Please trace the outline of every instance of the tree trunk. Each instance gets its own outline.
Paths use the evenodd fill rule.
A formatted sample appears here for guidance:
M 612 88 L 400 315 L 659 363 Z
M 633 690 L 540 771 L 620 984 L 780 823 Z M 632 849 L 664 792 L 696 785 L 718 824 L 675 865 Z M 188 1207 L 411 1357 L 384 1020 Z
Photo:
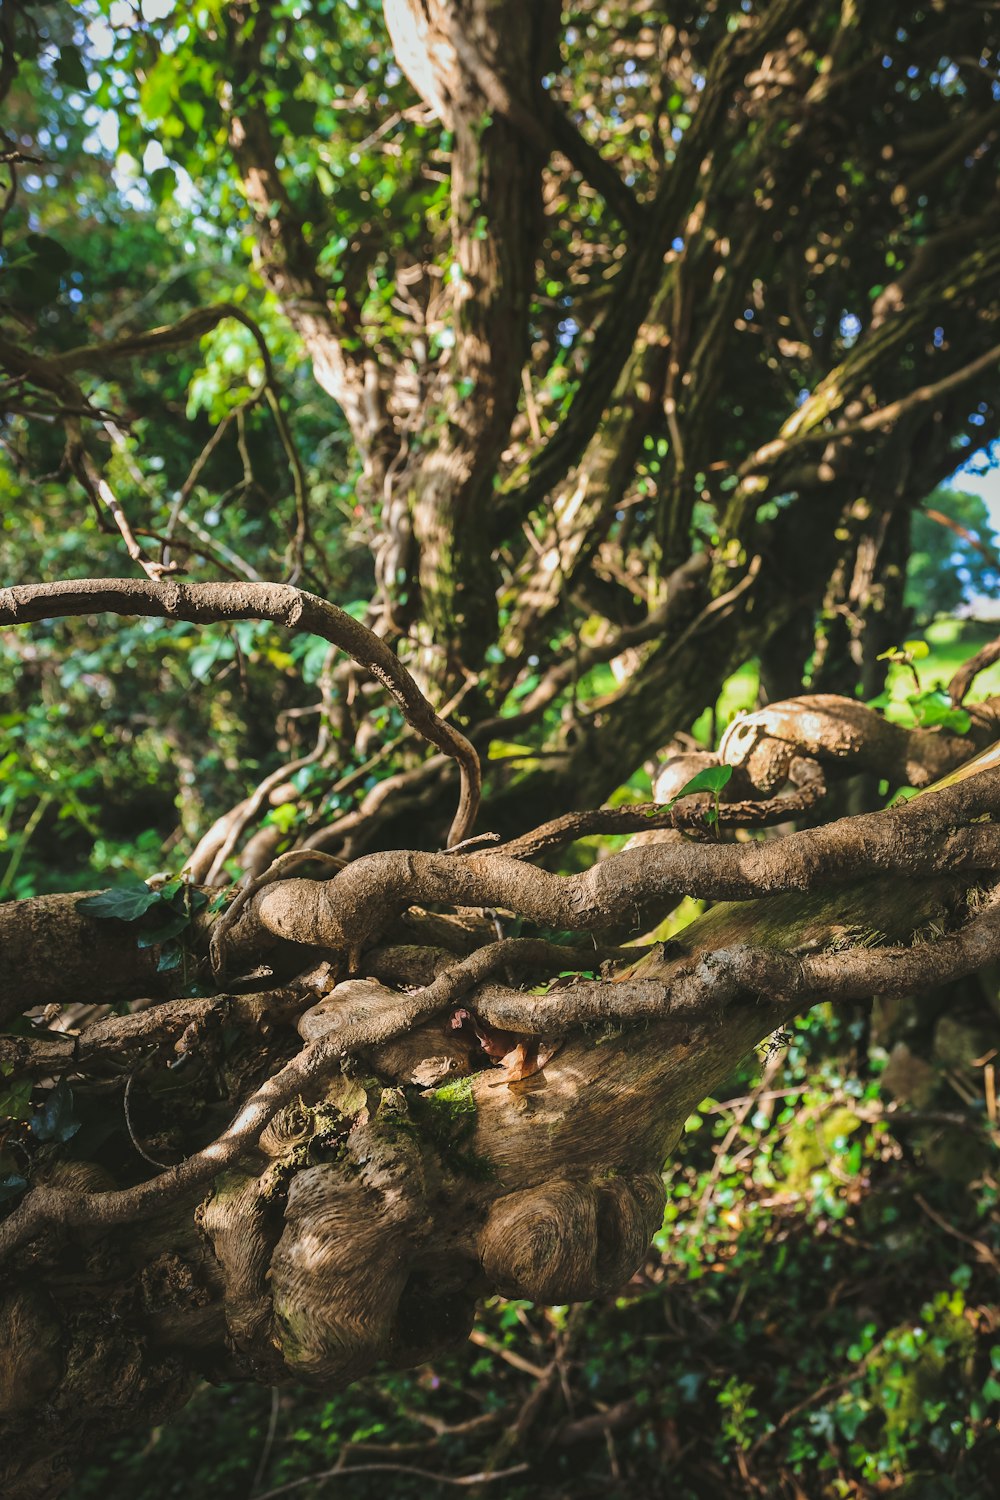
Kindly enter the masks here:
M 472 1066 L 467 1045 L 444 1017 L 387 1046 L 364 1049 L 356 1064 L 281 1109 L 239 1164 L 122 1224 L 72 1229 L 55 1218 L 43 1238 L 28 1238 L 9 1260 L 0 1316 L 4 1330 L 0 1372 L 3 1494 L 13 1500 L 41 1500 L 60 1493 L 90 1442 L 133 1424 L 158 1421 L 186 1399 L 199 1377 L 297 1381 L 336 1391 L 380 1362 L 406 1367 L 467 1336 L 476 1298 L 494 1292 L 561 1304 L 616 1290 L 631 1274 L 660 1222 L 663 1199 L 659 1170 L 693 1107 L 731 1072 L 741 1057 L 801 1007 L 788 993 L 761 993 L 744 978 L 725 989 L 691 986 L 752 944 L 761 953 L 833 952 L 858 940 L 905 944 L 927 922 L 951 926 L 969 879 L 937 878 L 923 883 L 871 880 L 823 897 L 789 894 L 717 908 L 598 987 L 586 981 L 539 998 L 485 984 L 463 1001 L 480 1018 L 536 1007 L 536 1070 Z M 223 1063 L 231 1074 L 263 1076 L 288 1056 L 292 1025 L 312 1040 L 401 1001 L 384 983 L 389 975 L 419 982 L 451 960 L 439 951 L 390 948 L 371 951 L 365 969 L 383 978 L 345 981 L 317 1004 L 303 996 L 279 1017 L 259 1013 L 253 1059 Z M 123 1166 L 120 1143 L 88 1160 L 61 1160 L 56 1150 L 42 1151 L 34 1180 L 58 1191 L 98 1195 L 137 1176 L 135 1156 Z M 634 993 L 651 1017 L 622 1027 L 609 996 Z M 589 1020 L 566 1027 L 566 1008 L 587 1004 Z M 670 996 L 665 1007 L 648 1004 L 652 993 Z

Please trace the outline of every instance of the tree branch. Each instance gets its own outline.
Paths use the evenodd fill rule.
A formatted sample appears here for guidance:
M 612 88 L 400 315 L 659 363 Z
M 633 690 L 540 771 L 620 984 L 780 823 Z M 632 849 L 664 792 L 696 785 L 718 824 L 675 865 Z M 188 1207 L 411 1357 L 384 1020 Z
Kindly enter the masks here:
M 1000 868 L 1000 829 L 990 821 L 962 827 L 983 814 L 993 817 L 1000 805 L 1000 771 L 990 770 L 901 806 L 759 843 L 655 845 L 624 850 L 578 875 L 560 876 L 494 853 L 443 855 L 397 851 L 370 855 L 355 861 L 328 883 L 292 880 L 266 888 L 250 903 L 230 939 L 237 952 L 256 954 L 269 937 L 321 948 L 356 973 L 364 947 L 375 939 L 401 905 L 439 903 L 504 909 L 556 930 L 601 931 L 644 902 L 654 902 L 661 917 L 685 894 L 709 900 L 743 900 L 782 892 L 816 890 L 889 871 L 910 876 Z
M 460 801 L 449 834 L 449 843 L 459 842 L 471 832 L 479 805 L 481 774 L 477 752 L 464 735 L 438 717 L 400 661 L 381 638 L 333 604 L 288 585 L 237 583 L 213 584 L 160 583 L 113 579 L 70 581 L 0 590 L 0 624 L 21 624 L 44 619 L 109 611 L 122 615 L 140 615 L 207 623 L 243 619 L 265 619 L 298 632 L 317 634 L 344 651 L 379 680 L 394 699 L 412 728 L 458 763 L 461 777 Z

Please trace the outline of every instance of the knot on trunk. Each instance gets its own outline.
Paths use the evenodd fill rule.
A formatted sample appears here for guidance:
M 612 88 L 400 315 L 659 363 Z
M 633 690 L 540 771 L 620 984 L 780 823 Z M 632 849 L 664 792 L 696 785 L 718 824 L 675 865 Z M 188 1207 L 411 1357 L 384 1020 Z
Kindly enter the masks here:
M 588 1299 L 618 1289 L 637 1269 L 655 1232 L 661 1227 L 665 1196 L 660 1174 L 649 1173 L 584 1181 L 559 1181 L 508 1195 L 494 1205 L 478 1240 L 482 1267 L 492 1286 L 504 1295 L 557 1304 Z

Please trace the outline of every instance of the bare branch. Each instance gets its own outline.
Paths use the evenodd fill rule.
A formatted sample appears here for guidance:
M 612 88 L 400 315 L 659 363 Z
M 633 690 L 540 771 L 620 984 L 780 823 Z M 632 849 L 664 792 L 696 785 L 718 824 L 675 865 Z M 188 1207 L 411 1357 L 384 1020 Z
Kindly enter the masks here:
M 265 889 L 249 905 L 231 937 L 235 950 L 255 954 L 270 936 L 336 952 L 355 973 L 362 953 L 401 907 L 415 902 L 501 908 L 557 930 L 602 930 L 644 902 L 653 902 L 662 916 L 685 894 L 712 900 L 742 900 L 789 891 L 816 890 L 891 871 L 913 877 L 935 873 L 1000 869 L 1000 828 L 991 821 L 1000 804 L 1000 771 L 989 770 L 896 808 L 790 834 L 783 839 L 735 844 L 662 844 L 625 850 L 577 875 L 559 876 L 497 853 L 444 855 L 402 850 L 375 854 L 355 861 L 328 883 L 291 880 Z
M 438 717 L 402 664 L 382 639 L 335 605 L 289 585 L 240 583 L 210 584 L 162 583 L 114 579 L 70 581 L 0 590 L 0 624 L 21 624 L 44 619 L 108 611 L 122 615 L 140 615 L 207 623 L 241 619 L 266 619 L 291 630 L 319 635 L 348 654 L 374 676 L 394 698 L 411 727 L 457 762 L 461 777 L 460 801 L 449 834 L 449 842 L 458 842 L 470 833 L 478 810 L 482 774 L 477 753 L 464 735 Z
M 948 693 L 954 705 L 962 705 L 976 676 L 990 666 L 1000 660 L 1000 637 L 985 645 L 971 657 L 956 671 L 948 685 Z
M 635 833 L 657 830 L 707 830 L 706 815 L 707 805 L 701 797 L 697 803 L 682 797 L 680 805 L 651 803 L 593 809 L 565 814 L 505 844 L 497 845 L 492 852 L 523 860 L 533 859 L 543 852 L 591 835 Z M 825 795 L 826 785 L 820 774 L 790 794 L 767 801 L 739 801 L 719 804 L 715 826 L 723 829 L 734 827 L 764 827 L 788 821 L 816 806 Z

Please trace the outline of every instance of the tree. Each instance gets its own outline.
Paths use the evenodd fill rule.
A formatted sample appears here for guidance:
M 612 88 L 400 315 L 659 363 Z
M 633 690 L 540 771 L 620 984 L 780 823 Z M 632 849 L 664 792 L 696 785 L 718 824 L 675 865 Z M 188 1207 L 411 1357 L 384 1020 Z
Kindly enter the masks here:
M 940 489 L 930 496 L 925 507 L 914 515 L 912 550 L 907 579 L 907 599 L 920 621 L 932 621 L 935 616 L 952 614 L 977 596 L 995 598 L 998 591 L 996 540 L 985 503 L 978 495 Z
M 282 680 L 269 701 L 268 767 L 162 877 L 84 897 L 59 887 L 0 907 L 0 1048 L 5 1084 L 4 1481 L 11 1495 L 56 1494 L 94 1424 L 156 1420 L 206 1371 L 338 1386 L 385 1360 L 411 1364 L 464 1333 L 484 1291 L 565 1303 L 622 1283 L 660 1222 L 659 1169 L 691 1108 L 756 1043 L 815 1001 L 905 995 L 972 973 L 996 957 L 997 700 L 963 707 L 969 673 L 907 729 L 866 708 L 900 643 L 910 515 L 996 423 L 998 274 L 993 16 L 985 8 L 766 3 L 652 10 L 582 4 L 564 25 L 554 4 L 389 0 L 376 7 L 226 5 L 178 22 L 5 6 L 0 79 L 17 114 L 7 137 L 5 400 L 9 494 L 28 505 L 37 476 L 62 465 L 56 505 L 81 492 L 144 577 L 98 579 L 81 549 L 56 582 L 32 582 L 30 565 L 0 597 L 4 625 L 39 625 L 40 673 L 72 636 L 42 622 L 115 615 L 167 622 L 145 645 L 194 652 L 185 623 L 210 627 L 249 688 L 312 652 L 319 734 L 290 761 L 278 752 L 278 717 L 312 707 Z M 27 136 L 81 110 L 89 80 L 137 165 L 159 135 L 165 164 L 108 191 L 90 252 L 136 222 L 154 260 L 176 230 L 205 232 L 211 267 L 234 263 L 228 226 L 244 229 L 252 263 L 227 301 L 206 298 L 195 271 L 169 286 L 170 321 L 151 329 L 142 302 L 107 329 L 113 285 L 73 247 Z M 729 727 L 716 751 L 674 742 L 753 656 L 769 703 Z M 11 799 L 20 851 L 56 846 L 53 798 L 34 769 Z M 341 414 L 330 437 L 289 399 L 296 349 Z M 874 805 L 878 780 L 934 794 L 836 822 L 840 780 L 863 772 L 852 805 Z M 665 943 L 619 947 L 656 929 L 684 895 L 720 904 Z M 632 846 L 575 871 L 558 852 L 590 833 L 635 835 Z M 287 553 L 254 536 L 280 473 L 288 474 Z M 673 752 L 639 802 L 601 805 L 665 746 Z M 330 808 L 375 770 L 387 773 L 337 817 Z M 69 1022 L 41 1031 L 23 1017 L 55 1006 Z M 181 744 L 193 711 L 182 702 L 170 735 Z M 781 839 L 746 832 L 795 822 Z

